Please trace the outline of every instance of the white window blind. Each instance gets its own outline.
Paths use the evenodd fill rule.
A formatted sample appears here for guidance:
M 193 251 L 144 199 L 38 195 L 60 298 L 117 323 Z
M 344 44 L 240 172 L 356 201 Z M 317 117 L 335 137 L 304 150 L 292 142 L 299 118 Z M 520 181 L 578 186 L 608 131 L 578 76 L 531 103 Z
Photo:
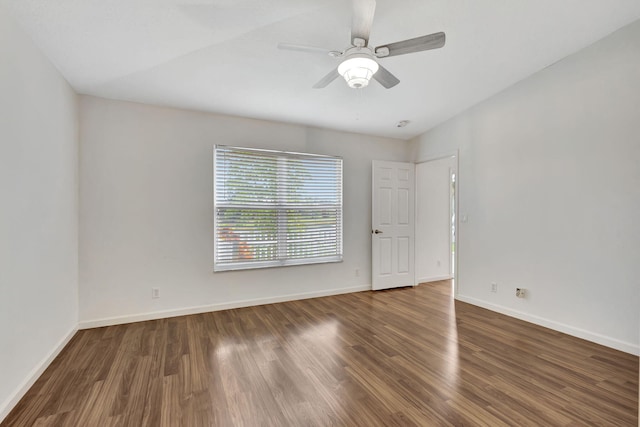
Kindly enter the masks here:
M 342 159 L 328 156 L 262 150 L 216 145 L 214 151 L 214 209 L 215 213 L 214 234 L 214 271 L 342 261 Z

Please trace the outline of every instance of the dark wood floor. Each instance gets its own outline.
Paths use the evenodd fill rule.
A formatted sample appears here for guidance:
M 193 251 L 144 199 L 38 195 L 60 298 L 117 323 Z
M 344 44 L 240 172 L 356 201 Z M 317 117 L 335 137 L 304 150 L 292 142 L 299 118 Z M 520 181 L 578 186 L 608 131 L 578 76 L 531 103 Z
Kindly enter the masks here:
M 638 426 L 638 357 L 616 351 L 453 300 L 448 281 L 411 288 L 343 295 L 79 331 L 1 426 L 59 425 L 86 426 L 404 426 L 477 426 L 582 426 L 587 425 Z

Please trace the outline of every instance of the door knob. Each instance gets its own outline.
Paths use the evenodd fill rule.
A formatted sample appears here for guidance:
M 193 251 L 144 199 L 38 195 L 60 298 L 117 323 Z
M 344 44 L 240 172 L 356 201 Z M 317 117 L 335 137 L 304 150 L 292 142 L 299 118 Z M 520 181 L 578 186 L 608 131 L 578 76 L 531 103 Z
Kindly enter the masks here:
M 372 233 L 377 234 L 382 234 L 383 232 L 377 229 L 373 231 L 372 232 Z

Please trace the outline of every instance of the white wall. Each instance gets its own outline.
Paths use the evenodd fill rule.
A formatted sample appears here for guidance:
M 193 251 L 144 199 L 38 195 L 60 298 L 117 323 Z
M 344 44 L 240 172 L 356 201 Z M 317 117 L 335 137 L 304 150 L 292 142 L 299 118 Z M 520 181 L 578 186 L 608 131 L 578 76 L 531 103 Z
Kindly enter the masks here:
M 500 311 L 636 354 L 639 350 L 640 280 L 640 22 L 636 22 L 593 45 L 523 81 L 416 139 L 414 158 L 418 160 L 460 149 L 459 179 L 460 215 L 468 215 L 468 223 L 461 223 L 459 238 L 459 299 Z M 530 292 L 526 299 L 515 299 L 515 287 L 526 287 Z M 498 293 L 490 293 L 491 281 L 498 282 Z
M 297 297 L 366 289 L 370 287 L 371 159 L 405 160 L 410 156 L 408 142 L 269 122 L 156 107 L 83 96 L 81 100 L 81 116 L 80 317 L 82 327 L 157 317 L 163 314 L 186 313 Z M 213 273 L 212 147 L 214 143 L 343 156 L 344 160 L 344 263 Z M 160 299 L 151 299 L 151 287 L 160 287 Z
M 0 286 L 0 420 L 4 417 L 75 330 L 78 317 L 78 242 L 77 237 L 78 215 L 78 184 L 77 97 L 56 70 L 0 5 Z
M 451 253 L 451 173 L 456 167 L 456 158 L 449 156 L 444 158 L 427 161 L 416 165 L 416 192 L 417 196 L 415 249 L 416 283 L 422 283 L 452 278 Z

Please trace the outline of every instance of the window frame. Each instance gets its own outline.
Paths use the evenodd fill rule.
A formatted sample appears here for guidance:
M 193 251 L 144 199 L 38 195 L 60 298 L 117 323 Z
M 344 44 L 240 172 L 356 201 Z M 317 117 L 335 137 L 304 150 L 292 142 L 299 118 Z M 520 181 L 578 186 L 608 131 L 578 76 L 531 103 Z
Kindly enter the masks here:
M 342 157 L 308 153 L 293 152 L 216 144 L 213 148 L 213 204 L 214 272 L 241 270 L 302 265 L 307 265 L 342 262 L 344 254 L 344 178 L 343 161 Z M 239 150 L 247 152 L 255 152 L 258 157 L 260 153 L 266 154 L 262 157 L 276 157 L 278 165 L 276 182 L 278 186 L 276 190 L 278 194 L 277 201 L 271 204 L 267 203 L 262 204 L 259 208 L 274 209 L 278 218 L 277 225 L 277 237 L 276 250 L 278 254 L 277 259 L 258 261 L 252 261 L 218 262 L 219 243 L 218 224 L 218 209 L 256 209 L 256 205 L 236 203 L 219 203 L 217 195 L 218 179 L 216 166 L 219 149 L 224 150 Z M 279 185 L 287 182 L 280 178 L 281 173 L 286 173 L 286 168 L 283 168 L 283 159 L 304 159 L 306 158 L 322 158 L 334 160 L 339 170 L 336 182 L 339 186 L 339 202 L 326 204 L 310 203 L 306 205 L 283 203 L 279 195 L 281 190 Z M 321 209 L 337 209 L 337 238 L 336 243 L 338 252 L 334 255 L 302 258 L 286 258 L 287 238 L 286 222 L 281 219 L 287 210 L 321 212 Z

